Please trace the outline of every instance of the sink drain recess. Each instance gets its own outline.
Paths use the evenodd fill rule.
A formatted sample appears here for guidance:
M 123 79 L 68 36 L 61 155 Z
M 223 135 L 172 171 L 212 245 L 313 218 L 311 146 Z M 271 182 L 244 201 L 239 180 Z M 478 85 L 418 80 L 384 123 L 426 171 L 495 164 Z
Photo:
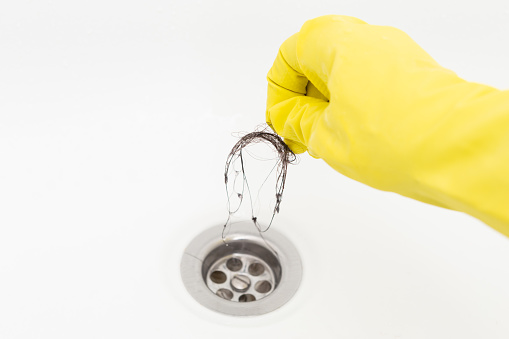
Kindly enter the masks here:
M 212 310 L 222 313 L 237 316 L 248 316 L 265 314 L 282 306 L 293 296 L 299 287 L 302 276 L 302 264 L 297 250 L 289 240 L 275 230 L 265 233 L 263 240 L 250 222 L 243 222 L 235 225 L 225 240 L 228 246 L 223 242 L 218 231 L 222 226 L 210 228 L 195 237 L 186 249 L 182 257 L 181 266 L 181 276 L 187 290 L 200 304 Z

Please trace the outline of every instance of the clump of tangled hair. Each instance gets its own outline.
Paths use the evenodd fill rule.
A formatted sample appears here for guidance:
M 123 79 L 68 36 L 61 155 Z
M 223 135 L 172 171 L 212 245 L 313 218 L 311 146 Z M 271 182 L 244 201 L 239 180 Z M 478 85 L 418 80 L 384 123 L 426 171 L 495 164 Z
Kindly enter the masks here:
M 244 194 L 247 190 L 251 204 L 251 219 L 260 233 L 265 232 L 270 228 L 275 216 L 279 212 L 285 186 L 288 164 L 296 162 L 296 156 L 284 142 L 281 137 L 265 128 L 265 130 L 248 133 L 241 137 L 231 150 L 226 161 L 224 175 L 225 186 L 228 199 L 228 219 L 224 225 L 222 235 L 223 242 L 225 239 L 225 231 L 230 222 L 230 218 L 240 207 L 244 198 Z M 269 224 L 265 229 L 262 229 L 254 213 L 253 205 L 251 197 L 251 193 L 249 185 L 247 181 L 244 165 L 244 158 L 243 149 L 249 145 L 257 143 L 264 143 L 272 147 L 275 151 L 277 155 L 276 162 L 271 172 L 276 170 L 275 199 L 275 204 Z M 240 171 L 235 171 L 235 181 L 239 175 L 242 180 L 242 192 L 229 192 L 228 187 L 230 168 L 236 160 L 240 160 Z M 235 193 L 240 200 L 238 207 L 234 210 L 231 209 L 230 196 Z

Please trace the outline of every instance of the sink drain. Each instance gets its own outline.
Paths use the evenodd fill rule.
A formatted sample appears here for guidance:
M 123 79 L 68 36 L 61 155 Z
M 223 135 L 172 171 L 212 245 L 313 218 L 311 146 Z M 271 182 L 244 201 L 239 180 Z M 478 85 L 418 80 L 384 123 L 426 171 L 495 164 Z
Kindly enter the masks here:
M 242 222 L 234 225 L 226 239 L 227 247 L 220 238 L 220 226 L 209 229 L 198 235 L 188 246 L 183 255 L 181 263 L 181 273 L 183 281 L 188 291 L 199 303 L 208 308 L 225 314 L 241 316 L 258 315 L 270 312 L 285 304 L 295 293 L 301 281 L 302 269 L 300 258 L 296 249 L 286 238 L 273 229 L 264 234 L 265 241 L 261 238 L 251 222 Z
M 278 284 L 281 279 L 281 266 L 276 256 L 267 249 L 256 244 L 243 241 L 241 242 L 237 241 L 224 247 L 232 254 L 224 255 L 224 248 L 221 247 L 209 254 L 207 261 L 213 261 L 213 263 L 206 273 L 206 284 L 211 291 L 225 299 L 240 302 L 245 302 L 259 300 L 269 295 Z M 258 255 L 247 254 L 246 250 L 247 250 Z

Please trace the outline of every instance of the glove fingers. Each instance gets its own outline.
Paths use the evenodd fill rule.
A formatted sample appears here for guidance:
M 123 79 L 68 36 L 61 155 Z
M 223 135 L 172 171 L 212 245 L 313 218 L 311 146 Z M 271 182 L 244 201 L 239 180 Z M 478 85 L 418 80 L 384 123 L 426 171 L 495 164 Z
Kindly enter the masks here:
M 306 67 L 311 67 L 311 71 L 303 72 L 300 64 L 297 42 L 303 39 L 298 35 L 303 33 L 297 33 L 285 41 L 281 46 L 275 61 L 267 76 L 268 86 L 266 120 L 268 125 L 272 127 L 272 123 L 268 111 L 273 106 L 291 98 L 302 96 L 310 96 L 326 101 L 330 100 L 329 90 L 326 85 L 326 78 L 328 78 L 328 74 L 324 77 L 317 76 L 318 72 L 318 68 L 322 68 L 322 63 L 311 60 L 306 60 Z M 338 21 L 346 23 L 359 24 L 363 24 L 364 22 L 355 18 L 344 16 L 325 16 L 310 21 L 315 25 L 320 26 L 328 24 L 332 21 Z M 323 39 L 312 37 L 313 40 L 317 40 L 312 47 L 314 51 L 308 51 L 311 53 L 323 53 L 316 48 L 323 48 L 327 46 L 320 45 Z M 305 44 L 309 44 L 306 38 Z M 333 54 L 326 59 L 333 57 Z
M 301 72 L 296 59 L 296 45 L 298 34 L 295 34 L 286 40 L 282 45 L 272 67 L 267 75 L 268 85 L 266 120 L 269 125 L 271 125 L 271 123 L 268 112 L 271 107 L 281 102 L 296 96 L 302 96 L 306 95 L 306 88 L 308 83 L 308 79 Z
M 306 90 L 306 96 L 320 99 L 324 101 L 328 101 L 328 98 L 323 95 L 313 84 L 311 81 L 309 81 Z
M 281 102 L 271 107 L 267 112 L 268 117 L 272 123 L 272 126 L 276 133 L 284 138 L 285 143 L 291 148 L 294 153 L 304 153 L 307 149 L 311 155 L 315 156 L 312 151 L 308 149 L 308 143 L 313 131 L 313 127 L 318 119 L 322 118 L 324 110 L 328 107 L 328 102 L 320 99 L 304 96 L 297 96 Z

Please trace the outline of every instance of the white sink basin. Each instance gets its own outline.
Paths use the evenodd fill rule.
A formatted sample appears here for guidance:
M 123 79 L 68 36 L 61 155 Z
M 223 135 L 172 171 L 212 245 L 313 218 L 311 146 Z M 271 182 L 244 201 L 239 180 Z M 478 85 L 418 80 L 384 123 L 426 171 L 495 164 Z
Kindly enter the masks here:
M 351 14 L 376 24 L 393 25 L 405 30 L 441 63 L 468 79 L 501 87 L 509 87 L 507 34 L 509 30 L 506 7 L 498 2 L 474 4 L 433 0 L 423 3 L 392 1 L 272 1 L 251 3 L 219 1 L 70 2 L 60 1 L 12 2 L 0 5 L 0 276 L 0 338 L 306 338 L 462 338 L 509 338 L 509 240 L 470 217 L 371 189 L 339 175 L 321 161 L 302 155 L 300 164 L 290 167 L 281 211 L 272 227 L 295 243 L 303 263 L 303 280 L 293 299 L 272 313 L 254 317 L 233 317 L 210 311 L 195 301 L 182 285 L 179 265 L 184 248 L 201 230 L 224 223 L 227 215 L 222 173 L 226 156 L 236 139 L 230 133 L 250 130 L 264 121 L 266 76 L 281 42 L 299 29 L 304 20 L 327 13 Z

